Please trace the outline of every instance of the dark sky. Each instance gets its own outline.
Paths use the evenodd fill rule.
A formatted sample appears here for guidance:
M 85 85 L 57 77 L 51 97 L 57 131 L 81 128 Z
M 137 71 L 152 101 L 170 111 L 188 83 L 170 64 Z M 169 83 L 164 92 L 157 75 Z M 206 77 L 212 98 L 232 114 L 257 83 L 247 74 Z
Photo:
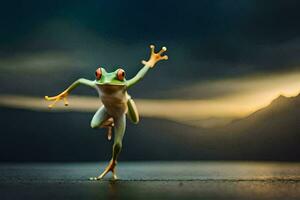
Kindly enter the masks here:
M 143 83 L 137 86 L 134 92 L 138 97 L 151 97 L 166 93 L 170 89 L 186 87 L 205 80 L 245 76 L 260 73 L 277 73 L 283 71 L 299 70 L 300 39 L 299 12 L 300 2 L 296 0 L 283 1 L 279 0 L 244 0 L 236 1 L 232 0 L 170 1 L 101 1 L 10 1 L 2 2 L 0 16 L 0 73 L 1 93 L 17 93 L 33 95 L 43 95 L 51 93 L 57 93 L 77 78 L 82 77 L 93 79 L 94 71 L 99 63 L 110 71 L 121 65 L 127 72 L 128 76 L 133 76 L 140 67 L 140 60 L 147 58 L 149 52 L 148 45 L 153 43 L 160 47 L 165 44 L 168 48 L 169 61 L 160 63 L 145 79 Z M 145 94 L 145 90 L 153 91 Z M 185 94 L 179 93 L 180 97 Z

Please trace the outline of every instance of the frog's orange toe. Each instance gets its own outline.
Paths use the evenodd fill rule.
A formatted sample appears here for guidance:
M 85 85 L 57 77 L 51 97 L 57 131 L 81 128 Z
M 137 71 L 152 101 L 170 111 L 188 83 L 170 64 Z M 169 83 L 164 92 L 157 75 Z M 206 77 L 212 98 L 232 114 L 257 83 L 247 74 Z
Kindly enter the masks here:
M 49 101 L 55 100 L 57 98 L 53 97 L 45 96 L 45 99 Z
M 167 49 L 165 46 L 163 47 L 162 48 L 158 53 L 160 55 L 168 50 Z

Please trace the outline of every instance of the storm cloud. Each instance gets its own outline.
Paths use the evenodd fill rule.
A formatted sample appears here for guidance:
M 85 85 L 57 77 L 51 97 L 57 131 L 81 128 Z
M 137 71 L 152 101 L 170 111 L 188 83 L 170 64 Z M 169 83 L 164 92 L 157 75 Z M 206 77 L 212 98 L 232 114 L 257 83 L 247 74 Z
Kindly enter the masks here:
M 17 93 L 42 95 L 50 81 L 55 88 L 64 87 L 73 80 L 82 76 L 93 79 L 93 70 L 100 64 L 111 70 L 122 64 L 131 77 L 139 68 L 141 59 L 145 59 L 148 55 L 148 44 L 153 43 L 158 46 L 167 45 L 170 60 L 158 66 L 159 70 L 155 70 L 150 77 L 146 77 L 143 86 L 137 86 L 134 92 L 138 97 L 152 97 L 158 94 L 184 85 L 189 86 L 203 81 L 251 75 L 259 73 L 268 75 L 269 73 L 280 72 L 298 71 L 300 60 L 298 55 L 300 48 L 300 28 L 298 24 L 300 17 L 298 10 L 300 2 L 295 0 L 288 1 L 272 0 L 265 1 L 251 0 L 235 1 L 231 0 L 211 1 L 207 0 L 199 1 L 126 1 L 116 1 L 42 1 L 29 1 L 7 2 L 3 3 L 0 18 L 1 27 L 0 36 L 0 82 L 2 86 L 1 93 Z M 45 76 L 52 76 L 50 80 L 45 80 Z M 156 91 L 146 94 L 144 90 Z M 39 86 L 33 85 L 32 82 L 39 82 Z M 46 92 L 55 92 L 53 88 Z M 17 81 L 11 82 L 12 77 Z

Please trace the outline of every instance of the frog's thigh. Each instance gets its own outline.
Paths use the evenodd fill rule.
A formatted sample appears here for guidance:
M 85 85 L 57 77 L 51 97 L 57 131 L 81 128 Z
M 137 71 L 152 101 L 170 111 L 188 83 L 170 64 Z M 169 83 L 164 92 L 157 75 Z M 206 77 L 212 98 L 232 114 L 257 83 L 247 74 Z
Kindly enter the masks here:
M 127 102 L 128 110 L 127 115 L 130 120 L 134 123 L 137 124 L 139 121 L 139 115 L 135 102 L 131 99 L 130 98 Z
M 110 116 L 108 115 L 106 110 L 104 106 L 103 106 L 99 108 L 93 117 L 91 121 L 91 124 L 90 124 L 92 128 L 99 128 L 106 120 L 110 118 Z

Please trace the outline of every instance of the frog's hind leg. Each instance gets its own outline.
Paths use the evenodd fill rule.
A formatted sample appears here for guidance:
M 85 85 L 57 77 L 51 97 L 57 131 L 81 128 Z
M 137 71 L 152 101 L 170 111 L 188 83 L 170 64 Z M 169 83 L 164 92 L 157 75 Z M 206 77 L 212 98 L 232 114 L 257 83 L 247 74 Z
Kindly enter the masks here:
M 114 132 L 115 134 L 113 148 L 113 153 L 112 158 L 109 164 L 100 176 L 97 177 L 96 180 L 100 180 L 101 179 L 110 171 L 111 171 L 113 175 L 113 179 L 117 179 L 116 171 L 115 168 L 117 164 L 117 159 L 120 152 L 122 148 L 122 142 L 125 131 L 126 125 L 126 117 L 124 113 L 123 115 L 115 119 L 115 123 Z
M 114 122 L 112 117 L 109 115 L 108 114 L 104 106 L 103 106 L 99 108 L 93 117 L 91 121 L 91 127 L 95 129 L 98 128 L 107 128 L 108 130 L 108 138 L 110 141 L 112 134 L 112 127 L 114 126 Z
M 128 109 L 127 114 L 127 115 L 130 120 L 131 121 L 135 124 L 137 124 L 139 121 L 139 115 L 135 102 L 134 103 L 133 99 L 129 98 L 127 102 Z

